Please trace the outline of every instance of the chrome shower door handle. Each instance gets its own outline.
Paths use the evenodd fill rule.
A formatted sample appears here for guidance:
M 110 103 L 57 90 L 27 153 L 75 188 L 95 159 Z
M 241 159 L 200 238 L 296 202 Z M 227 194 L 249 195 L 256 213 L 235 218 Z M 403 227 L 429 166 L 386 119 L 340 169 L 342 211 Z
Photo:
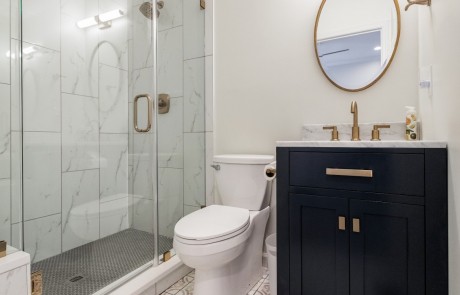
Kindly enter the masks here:
M 153 101 L 151 97 L 147 94 L 139 94 L 141 95 L 137 95 L 134 99 L 134 104 L 133 108 L 134 114 L 134 128 L 137 132 L 141 133 L 145 133 L 150 131 L 152 126 L 153 106 Z M 147 109 L 148 107 L 147 114 L 147 125 L 145 129 L 143 129 L 139 128 L 138 123 L 138 100 L 142 98 L 146 98 L 148 104 Z

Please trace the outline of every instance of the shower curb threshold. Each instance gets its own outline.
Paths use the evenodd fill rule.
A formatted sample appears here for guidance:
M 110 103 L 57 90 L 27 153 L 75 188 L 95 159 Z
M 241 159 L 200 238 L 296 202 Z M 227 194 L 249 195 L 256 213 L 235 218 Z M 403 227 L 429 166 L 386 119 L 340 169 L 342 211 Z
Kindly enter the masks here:
M 168 288 L 171 284 L 184 276 L 192 270 L 191 268 L 183 264 L 176 254 L 168 262 L 155 266 L 151 266 L 111 292 L 109 292 L 112 288 L 109 286 L 94 294 L 97 295 L 101 294 L 120 295 L 124 295 L 128 294 L 135 295 L 140 295 L 148 291 L 151 295 L 151 291 L 156 289 L 155 294 L 159 294 Z M 132 274 L 130 274 L 113 283 L 112 285 L 116 285 L 126 280 L 127 277 L 132 276 Z

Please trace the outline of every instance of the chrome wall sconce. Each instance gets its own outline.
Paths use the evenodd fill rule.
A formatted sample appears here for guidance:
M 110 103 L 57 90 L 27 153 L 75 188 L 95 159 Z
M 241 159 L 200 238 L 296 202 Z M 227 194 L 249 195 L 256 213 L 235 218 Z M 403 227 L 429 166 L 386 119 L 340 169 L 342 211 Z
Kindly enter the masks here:
M 407 11 L 411 6 L 416 4 L 418 5 L 422 5 L 431 6 L 431 0 L 407 0 L 408 4 L 405 7 L 405 11 Z

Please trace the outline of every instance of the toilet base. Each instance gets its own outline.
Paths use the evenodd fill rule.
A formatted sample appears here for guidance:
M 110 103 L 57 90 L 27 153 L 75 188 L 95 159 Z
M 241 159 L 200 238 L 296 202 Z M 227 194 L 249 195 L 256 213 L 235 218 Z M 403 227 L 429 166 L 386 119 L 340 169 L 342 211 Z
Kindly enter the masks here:
M 246 248 L 240 256 L 225 265 L 210 269 L 195 269 L 195 278 L 194 295 L 209 295 L 213 294 L 226 295 L 246 295 L 259 280 L 263 276 L 262 258 L 264 234 L 267 222 L 269 216 L 270 208 L 268 207 L 263 210 L 258 212 L 250 212 L 254 215 L 252 221 L 255 227 L 253 232 L 247 243 Z

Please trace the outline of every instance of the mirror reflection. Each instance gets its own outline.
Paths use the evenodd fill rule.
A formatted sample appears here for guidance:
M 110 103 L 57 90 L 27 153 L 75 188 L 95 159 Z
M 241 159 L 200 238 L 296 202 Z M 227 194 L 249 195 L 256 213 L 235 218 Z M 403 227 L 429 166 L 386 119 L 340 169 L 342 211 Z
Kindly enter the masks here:
M 371 86 L 382 77 L 392 60 L 396 51 L 399 38 L 400 26 L 399 6 L 395 0 L 324 0 L 318 13 L 315 31 L 315 39 L 317 58 L 322 69 L 327 78 L 336 86 L 346 91 L 358 91 L 363 90 Z

